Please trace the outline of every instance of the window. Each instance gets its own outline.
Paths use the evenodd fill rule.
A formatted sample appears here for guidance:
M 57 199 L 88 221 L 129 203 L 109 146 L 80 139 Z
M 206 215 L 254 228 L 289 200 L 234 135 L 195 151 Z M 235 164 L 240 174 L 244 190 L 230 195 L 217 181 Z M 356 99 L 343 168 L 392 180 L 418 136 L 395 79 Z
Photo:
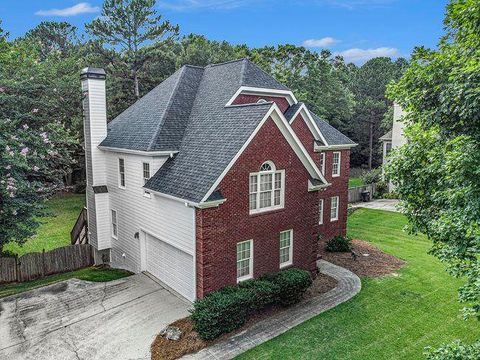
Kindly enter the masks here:
M 321 152 L 323 153 L 320 153 L 320 170 L 323 176 L 324 174 L 325 176 L 325 153 Z
M 265 99 L 261 98 L 256 102 L 259 104 L 267 103 L 268 101 Z
M 333 152 L 332 171 L 332 176 L 335 177 L 341 176 L 340 175 L 340 162 L 341 156 L 340 158 L 341 153 L 339 152 Z
M 124 188 L 126 187 L 125 180 L 125 162 L 123 158 L 119 158 L 118 164 L 119 178 L 119 186 L 120 188 Z
M 145 185 L 150 178 L 150 165 L 151 164 L 143 162 L 143 185 Z M 149 197 L 150 197 L 150 192 L 146 190 L 144 190 L 144 196 Z
M 280 267 L 282 267 L 287 266 L 292 264 L 293 252 L 293 230 L 287 230 L 289 231 L 284 231 L 280 233 Z
M 331 221 L 335 221 L 338 220 L 338 216 L 339 212 L 338 211 L 339 201 L 339 197 L 337 196 L 331 198 L 331 211 L 330 218 Z
M 325 200 L 321 199 L 319 201 L 319 223 L 320 225 L 323 224 L 323 217 L 324 205 L 324 201 Z
M 237 243 L 237 280 L 238 282 L 252 278 L 253 274 L 253 240 L 250 240 Z
M 259 173 L 250 173 L 249 190 L 249 208 L 251 214 L 266 211 L 283 208 L 284 204 L 284 170 L 277 171 L 273 163 L 269 162 L 265 162 L 260 168 Z
M 388 156 L 392 148 L 392 143 L 390 142 L 386 142 L 385 145 L 385 154 Z
M 117 217 L 117 213 L 115 210 L 111 210 L 111 217 L 112 233 L 112 237 L 116 239 L 118 238 L 118 232 Z

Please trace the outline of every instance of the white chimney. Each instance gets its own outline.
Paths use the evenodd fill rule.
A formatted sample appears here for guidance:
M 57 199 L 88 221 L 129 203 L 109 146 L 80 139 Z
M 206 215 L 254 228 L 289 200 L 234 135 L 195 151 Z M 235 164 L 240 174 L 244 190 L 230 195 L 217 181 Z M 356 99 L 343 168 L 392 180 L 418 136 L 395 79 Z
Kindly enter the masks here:
M 82 70 L 81 77 L 83 100 L 86 173 L 87 184 L 86 189 L 88 216 L 89 243 L 99 251 L 111 248 L 110 231 L 110 222 L 109 199 L 107 186 L 106 165 L 105 153 L 97 147 L 104 140 L 107 135 L 106 96 L 105 84 L 106 74 L 103 69 L 93 68 L 88 67 Z M 100 258 L 103 253 L 98 253 L 96 257 Z

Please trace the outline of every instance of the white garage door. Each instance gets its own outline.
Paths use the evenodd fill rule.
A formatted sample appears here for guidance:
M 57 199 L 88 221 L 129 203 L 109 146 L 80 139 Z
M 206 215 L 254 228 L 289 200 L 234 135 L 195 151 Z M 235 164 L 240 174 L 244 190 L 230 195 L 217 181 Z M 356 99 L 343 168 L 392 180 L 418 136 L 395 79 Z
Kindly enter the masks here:
M 146 267 L 147 271 L 186 298 L 193 301 L 195 297 L 195 289 L 193 256 L 159 239 L 147 234 L 146 237 Z

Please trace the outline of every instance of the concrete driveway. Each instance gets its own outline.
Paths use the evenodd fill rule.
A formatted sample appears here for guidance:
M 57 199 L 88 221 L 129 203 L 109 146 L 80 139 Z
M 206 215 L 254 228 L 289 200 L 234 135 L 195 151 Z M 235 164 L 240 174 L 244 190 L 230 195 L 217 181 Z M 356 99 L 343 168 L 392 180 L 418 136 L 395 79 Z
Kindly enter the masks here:
M 10 297 L 0 299 L 0 359 L 33 359 L 37 360 L 66 359 L 150 359 L 150 346 L 158 332 L 166 325 L 178 319 L 188 316 L 188 310 L 192 305 L 187 301 L 175 296 L 145 274 L 138 274 L 122 279 L 105 283 L 94 283 L 73 279 Z

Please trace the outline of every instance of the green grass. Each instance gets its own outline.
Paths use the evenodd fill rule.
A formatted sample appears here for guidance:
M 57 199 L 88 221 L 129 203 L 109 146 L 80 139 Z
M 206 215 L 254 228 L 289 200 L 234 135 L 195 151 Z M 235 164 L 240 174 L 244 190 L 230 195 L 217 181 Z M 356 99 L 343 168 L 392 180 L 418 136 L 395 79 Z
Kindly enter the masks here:
M 125 270 L 120 269 L 100 268 L 91 267 L 76 271 L 53 275 L 42 279 L 16 284 L 0 285 L 0 298 L 20 293 L 68 279 L 74 278 L 87 281 L 98 282 L 106 282 L 122 278 L 131 275 L 131 273 Z
M 85 203 L 85 195 L 79 194 L 66 194 L 55 196 L 46 203 L 46 211 L 54 216 L 45 217 L 40 219 L 42 223 L 38 229 L 37 235 L 28 240 L 21 246 L 13 242 L 5 245 L 4 249 L 21 256 L 27 253 L 47 251 L 70 244 L 70 232 L 77 219 L 78 216 Z
M 458 297 L 457 290 L 462 284 L 461 280 L 452 278 L 444 270 L 444 265 L 427 253 L 431 243 L 423 236 L 412 237 L 401 231 L 406 222 L 404 215 L 376 210 L 359 209 L 348 218 L 348 235 L 353 238 L 366 240 L 383 250 L 407 261 L 407 265 L 398 271 L 399 276 L 395 277 L 391 276 L 379 279 L 362 278 L 362 291 L 352 299 L 247 352 L 238 358 L 243 359 L 385 359 L 421 359 L 425 346 L 435 346 L 457 339 L 471 342 L 480 336 L 480 326 L 476 320 L 463 321 L 461 311 L 462 305 L 457 302 Z
M 364 185 L 363 180 L 359 177 L 353 177 L 349 178 L 349 188 L 356 187 L 358 187 Z

